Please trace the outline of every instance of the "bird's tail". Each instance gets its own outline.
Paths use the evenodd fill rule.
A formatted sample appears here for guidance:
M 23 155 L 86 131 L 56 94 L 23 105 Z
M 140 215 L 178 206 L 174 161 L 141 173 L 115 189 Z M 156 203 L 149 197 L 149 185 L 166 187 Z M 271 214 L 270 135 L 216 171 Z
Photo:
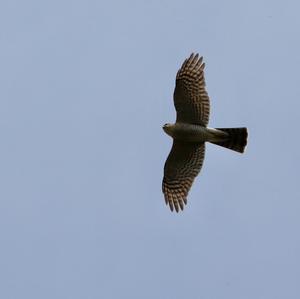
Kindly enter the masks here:
M 228 134 L 228 136 L 225 140 L 216 142 L 212 142 L 212 143 L 238 152 L 243 153 L 247 144 L 247 139 L 248 135 L 247 128 L 243 127 L 241 128 L 217 128 L 217 130 L 220 130 Z

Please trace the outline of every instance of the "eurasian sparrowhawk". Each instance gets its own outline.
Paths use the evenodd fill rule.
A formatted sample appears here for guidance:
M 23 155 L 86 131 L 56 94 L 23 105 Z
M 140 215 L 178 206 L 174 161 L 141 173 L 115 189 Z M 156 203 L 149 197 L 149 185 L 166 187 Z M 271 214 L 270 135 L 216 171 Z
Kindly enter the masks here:
M 204 67 L 203 58 L 198 55 L 191 54 L 191 56 L 185 60 L 178 72 L 176 78 L 176 84 L 174 94 L 174 102 L 177 113 L 176 124 L 165 124 L 163 127 L 164 131 L 173 138 L 173 145 L 165 164 L 162 186 L 166 204 L 169 204 L 171 210 L 183 210 L 184 206 L 187 202 L 187 196 L 195 178 L 200 171 L 203 163 L 205 152 L 205 142 L 210 142 L 230 149 L 238 152 L 243 153 L 247 142 L 247 128 L 243 127 L 239 128 L 219 128 L 215 129 L 207 127 L 209 119 L 210 107 L 209 98 L 205 88 Z

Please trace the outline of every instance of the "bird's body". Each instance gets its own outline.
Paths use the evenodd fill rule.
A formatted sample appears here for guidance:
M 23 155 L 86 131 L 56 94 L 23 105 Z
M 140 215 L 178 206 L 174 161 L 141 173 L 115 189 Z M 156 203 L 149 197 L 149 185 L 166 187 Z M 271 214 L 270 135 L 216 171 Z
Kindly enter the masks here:
M 202 143 L 205 142 L 214 142 L 223 141 L 227 139 L 228 135 L 227 133 L 220 130 L 215 129 L 194 124 L 184 123 L 177 123 L 173 124 L 166 124 L 163 128 L 166 133 L 174 139 L 179 140 L 186 142 Z
M 243 127 L 241 128 L 219 128 L 215 129 L 207 127 L 209 118 L 210 108 L 209 98 L 205 88 L 204 71 L 205 64 L 202 62 L 203 58 L 193 54 L 189 58 L 185 60 L 176 77 L 176 84 L 174 94 L 174 103 L 177 113 L 176 124 L 167 124 L 163 126 L 164 131 L 173 138 L 173 145 L 170 153 L 165 163 L 162 187 L 166 202 L 172 211 L 175 209 L 176 211 L 183 210 L 185 204 L 187 204 L 187 196 L 195 178 L 200 171 L 203 163 L 205 151 L 205 142 L 210 142 L 223 147 L 242 153 L 247 143 L 247 129 Z

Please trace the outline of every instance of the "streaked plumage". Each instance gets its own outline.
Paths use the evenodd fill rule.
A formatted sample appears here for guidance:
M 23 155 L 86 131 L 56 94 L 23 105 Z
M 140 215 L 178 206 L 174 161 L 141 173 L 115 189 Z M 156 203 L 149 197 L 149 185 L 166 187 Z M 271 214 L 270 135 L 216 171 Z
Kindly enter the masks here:
M 177 212 L 184 209 L 184 204 L 187 204 L 187 196 L 195 178 L 200 171 L 203 163 L 205 152 L 205 142 L 210 142 L 239 152 L 243 152 L 247 142 L 247 128 L 216 129 L 208 128 L 207 125 L 209 120 L 210 106 L 208 94 L 205 89 L 204 68 L 203 58 L 198 55 L 191 54 L 189 58 L 185 60 L 178 72 L 176 78 L 176 84 L 174 92 L 174 104 L 177 112 L 176 123 L 172 125 L 167 123 L 163 128 L 165 132 L 173 138 L 173 146 L 164 166 L 164 175 L 162 187 L 166 202 L 172 211 L 175 209 Z
M 202 61 L 203 61 L 203 57 L 199 58 L 198 54 L 194 55 L 192 54 L 189 58 L 185 60 L 182 66 L 177 73 L 176 80 L 176 84 L 174 92 L 174 103 L 177 113 L 176 122 L 197 124 L 205 126 L 208 124 L 210 109 L 209 97 L 205 89 L 204 69 L 205 65 Z

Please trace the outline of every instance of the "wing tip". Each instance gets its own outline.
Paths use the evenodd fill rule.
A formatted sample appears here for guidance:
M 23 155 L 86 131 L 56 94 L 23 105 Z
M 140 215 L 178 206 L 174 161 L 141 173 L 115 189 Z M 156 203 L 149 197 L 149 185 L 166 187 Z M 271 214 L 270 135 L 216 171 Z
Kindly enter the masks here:
M 178 213 L 184 210 L 184 206 L 187 204 L 187 200 L 186 196 L 180 196 L 180 194 L 175 194 L 171 192 L 169 192 L 168 188 L 164 188 L 163 191 L 166 205 L 169 205 L 169 207 L 171 211 L 172 212 L 176 211 Z
M 200 73 L 204 70 L 205 64 L 203 61 L 203 56 L 200 56 L 199 53 L 196 53 L 196 55 L 193 51 L 189 57 L 185 59 L 177 73 L 176 78 L 177 80 L 184 72 L 188 71 L 188 72 L 192 71 L 196 70 L 195 71 Z

